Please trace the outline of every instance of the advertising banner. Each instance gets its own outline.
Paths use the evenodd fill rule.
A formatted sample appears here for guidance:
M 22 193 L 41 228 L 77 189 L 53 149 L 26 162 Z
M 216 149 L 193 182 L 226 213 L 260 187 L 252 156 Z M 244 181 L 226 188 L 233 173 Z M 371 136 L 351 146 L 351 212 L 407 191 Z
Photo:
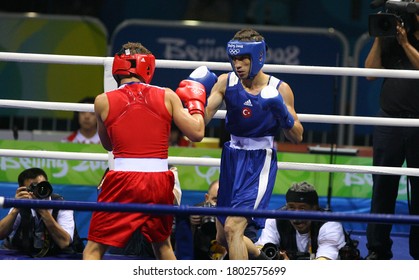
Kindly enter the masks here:
M 0 182 L 16 182 L 18 174 L 25 168 L 34 167 L 40 167 L 46 170 L 52 184 L 87 186 L 97 186 L 101 179 L 108 165 L 107 161 L 91 161 L 14 157 L 0 157 Z M 321 172 L 290 170 L 278 170 L 277 180 L 275 185 L 274 194 L 284 194 L 286 189 L 294 182 L 306 181 L 315 185 L 320 196 L 326 196 L 331 187 L 333 197 L 370 198 L 371 194 L 372 178 L 371 174 L 363 174 L 340 172 Z M 30 150 L 40 151 L 57 151 L 108 154 L 100 145 L 50 142 L 0 140 L 0 148 L 5 149 Z M 182 190 L 206 191 L 209 184 L 219 176 L 219 167 L 205 166 L 195 166 L 177 165 L 179 178 Z M 203 158 L 220 158 L 221 150 L 217 148 L 198 148 L 170 147 L 168 156 Z M 330 163 L 330 155 L 322 154 L 294 153 L 281 153 L 277 154 L 279 162 L 317 163 L 324 164 Z M 373 160 L 369 157 L 335 155 L 335 164 L 371 166 Z M 406 199 L 406 178 L 402 177 L 399 192 L 399 199 Z
M 96 19 L 88 17 L 64 16 L 30 16 L 22 14 L 0 14 L 0 52 L 7 52 L 65 55 L 98 56 L 103 57 L 107 55 L 107 32 L 102 23 Z M 95 96 L 103 91 L 103 66 L 43 63 L 11 62 L 0 61 L 0 83 L 2 87 L 1 99 L 65 102 L 76 102 L 87 96 Z M 15 109 L 1 109 L 0 115 L 31 116 L 52 116 L 64 118 L 71 118 L 71 112 L 59 111 Z

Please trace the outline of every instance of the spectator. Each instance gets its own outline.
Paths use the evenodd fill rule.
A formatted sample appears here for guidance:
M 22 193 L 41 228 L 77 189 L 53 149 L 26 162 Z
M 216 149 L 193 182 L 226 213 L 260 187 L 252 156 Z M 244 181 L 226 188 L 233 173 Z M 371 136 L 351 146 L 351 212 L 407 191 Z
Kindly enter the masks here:
M 97 123 L 96 118 L 94 112 L 79 112 L 75 111 L 72 122 L 74 131 L 68 136 L 61 141 L 64 142 L 79 143 L 90 144 L 100 144 L 99 136 L 97 130 Z M 79 101 L 79 103 L 83 103 L 94 104 L 94 97 L 87 97 Z

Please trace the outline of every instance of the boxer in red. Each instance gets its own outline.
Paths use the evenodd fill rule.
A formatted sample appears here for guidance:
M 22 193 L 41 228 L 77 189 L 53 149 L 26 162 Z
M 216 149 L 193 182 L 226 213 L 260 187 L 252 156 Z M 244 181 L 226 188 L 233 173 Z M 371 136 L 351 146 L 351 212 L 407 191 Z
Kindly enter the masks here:
M 182 81 L 175 93 L 171 89 L 150 85 L 155 67 L 155 57 L 141 43 L 128 43 L 123 45 L 121 50 L 114 57 L 112 72 L 119 88 L 96 96 L 94 105 L 100 139 L 103 147 L 114 154 L 114 168 L 108 171 L 101 184 L 98 202 L 137 203 L 164 204 L 173 205 L 174 174 L 168 169 L 168 143 L 172 120 L 185 136 L 195 143 L 203 140 L 205 128 L 204 114 L 206 99 L 206 87 L 210 89 L 218 78 L 206 68 L 200 67 L 191 74 L 189 78 Z M 139 228 L 147 241 L 151 242 L 156 259 L 176 259 L 170 240 L 173 220 L 173 215 L 156 215 L 148 213 L 99 212 L 95 211 L 92 215 L 86 247 L 83 253 L 83 259 L 102 259 L 109 246 L 121 247 L 125 246 L 133 232 Z M 188 110 L 183 109 L 184 104 Z

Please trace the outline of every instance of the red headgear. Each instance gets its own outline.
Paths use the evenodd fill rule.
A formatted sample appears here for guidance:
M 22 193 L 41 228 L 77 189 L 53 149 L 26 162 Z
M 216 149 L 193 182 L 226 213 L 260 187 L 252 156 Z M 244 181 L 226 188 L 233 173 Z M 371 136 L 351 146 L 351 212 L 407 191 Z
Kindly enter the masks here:
M 121 54 L 115 54 L 113 62 L 112 73 L 115 79 L 119 82 L 120 78 L 118 77 L 119 75 L 126 76 L 135 75 L 141 77 L 145 83 L 149 84 L 153 78 L 155 67 L 155 59 L 154 55 L 150 54 L 135 54 L 131 55 L 129 50 L 125 50 L 125 53 Z

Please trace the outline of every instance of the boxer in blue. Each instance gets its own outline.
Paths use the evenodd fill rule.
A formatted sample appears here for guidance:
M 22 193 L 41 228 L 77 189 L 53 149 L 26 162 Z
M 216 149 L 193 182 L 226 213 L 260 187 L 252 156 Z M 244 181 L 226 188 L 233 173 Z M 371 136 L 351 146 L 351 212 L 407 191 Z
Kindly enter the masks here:
M 282 129 L 287 139 L 294 143 L 302 142 L 303 128 L 294 109 L 294 95 L 289 85 L 275 77 L 265 74 L 262 70 L 266 57 L 267 48 L 263 37 L 256 31 L 252 29 L 242 29 L 236 33 L 232 40 L 228 42 L 226 49 L 233 71 L 220 75 L 208 98 L 205 116 L 206 124 L 210 121 L 224 100 L 227 112 L 225 121 L 227 130 L 232 138 L 224 144 L 221 157 L 220 178 L 217 207 L 224 207 L 252 209 L 266 209 L 268 205 L 273 189 L 277 172 L 277 153 L 273 144 L 275 135 Z M 260 228 L 264 226 L 265 218 L 251 218 L 232 216 L 218 216 L 217 221 L 217 242 L 223 245 L 227 248 L 229 259 L 263 259 L 263 255 L 250 239 L 244 236 L 244 230 L 250 222 Z

